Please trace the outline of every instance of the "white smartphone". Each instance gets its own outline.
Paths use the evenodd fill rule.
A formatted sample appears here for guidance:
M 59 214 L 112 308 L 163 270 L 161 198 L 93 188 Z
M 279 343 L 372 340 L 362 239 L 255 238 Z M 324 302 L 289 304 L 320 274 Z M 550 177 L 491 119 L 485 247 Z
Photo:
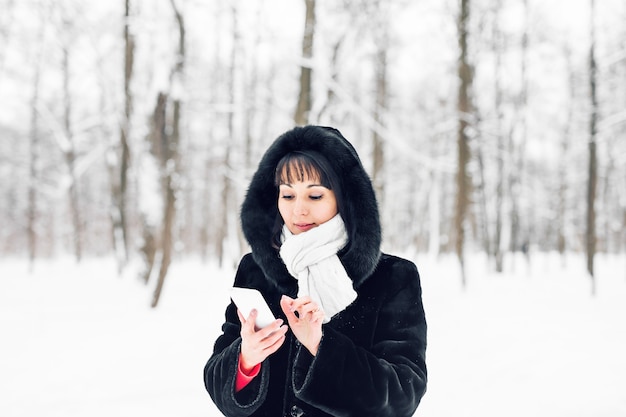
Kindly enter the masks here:
M 275 321 L 275 317 L 274 316 L 262 295 L 258 290 L 254 289 L 237 287 L 233 287 L 230 292 L 231 298 L 244 317 L 248 317 L 252 309 L 256 309 L 258 313 L 255 323 L 256 327 L 259 329 L 263 328 Z

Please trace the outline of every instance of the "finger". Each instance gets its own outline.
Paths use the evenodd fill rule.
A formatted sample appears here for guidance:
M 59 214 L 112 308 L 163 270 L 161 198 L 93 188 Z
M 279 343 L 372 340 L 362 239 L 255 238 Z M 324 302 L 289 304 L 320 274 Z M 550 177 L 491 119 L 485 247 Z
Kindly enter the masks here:
M 280 327 L 273 332 L 261 341 L 264 347 L 264 349 L 267 349 L 274 345 L 279 341 L 284 338 L 286 333 L 289 327 L 285 325 Z
M 240 321 L 243 327 L 244 324 L 245 325 L 246 320 L 239 309 L 237 309 L 237 314 Z
M 301 299 L 296 299 L 291 308 L 297 310 L 299 318 L 305 318 L 311 320 L 313 314 L 321 310 L 318 304 L 314 302 L 308 297 L 304 297 Z
M 322 323 L 325 317 L 325 313 L 320 309 L 319 309 L 313 313 L 313 320 L 311 320 L 315 323 Z
M 296 300 L 286 295 L 282 295 L 281 300 L 280 299 L 281 304 L 285 303 L 286 305 L 291 306 L 294 302 Z
M 303 296 L 291 301 L 293 302 L 291 304 L 291 309 L 294 311 L 298 311 L 300 312 L 303 306 L 307 305 L 313 302 L 311 298 L 308 296 Z
M 255 332 L 255 324 L 257 313 L 257 312 L 254 308 L 246 319 L 239 310 L 237 310 L 239 318 L 242 324 L 241 332 L 243 333 L 244 332 L 250 334 Z
M 288 322 L 291 324 L 297 322 L 298 318 L 294 313 L 295 309 L 293 309 L 292 305 L 294 301 L 293 299 L 285 295 L 283 295 L 280 301 L 280 305 L 283 312 L 287 318 Z
M 277 319 L 269 325 L 265 327 L 257 332 L 261 340 L 266 338 L 270 336 L 277 331 L 279 331 L 284 323 L 285 322 L 281 319 Z
M 256 343 L 254 345 L 259 357 L 265 358 L 266 357 L 273 353 L 281 346 L 285 339 L 288 328 L 287 326 L 282 326 L 274 332 L 269 336 L 261 340 L 257 339 Z M 258 334 L 255 334 L 253 337 L 257 338 Z
M 275 335 L 277 336 L 273 343 L 268 346 L 267 347 L 264 352 L 267 353 L 268 356 L 276 352 L 283 344 L 286 339 L 286 338 L 285 334 L 287 330 L 287 326 L 283 326 L 284 328 L 284 333 L 281 329 L 280 333 L 276 332 Z
M 317 312 L 320 311 L 320 307 L 315 303 L 314 302 L 310 302 L 305 304 L 300 307 L 299 311 L 300 311 L 302 315 L 305 315 L 310 313 L 312 314 Z

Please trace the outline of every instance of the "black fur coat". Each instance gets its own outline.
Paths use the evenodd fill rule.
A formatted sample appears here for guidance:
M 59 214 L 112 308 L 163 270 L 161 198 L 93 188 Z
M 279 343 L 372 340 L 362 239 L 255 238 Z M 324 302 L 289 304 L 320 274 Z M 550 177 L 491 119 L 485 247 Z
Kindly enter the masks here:
M 280 136 L 265 153 L 252 180 L 241 211 L 242 228 L 253 251 L 241 260 L 234 282 L 235 286 L 255 288 L 261 291 L 276 317 L 285 319 L 278 302 L 283 294 L 296 298 L 298 282 L 289 275 L 276 250 L 270 244 L 272 230 L 277 214 L 277 192 L 274 183 L 274 169 L 281 157 L 293 150 L 305 149 L 314 150 L 326 155 L 341 178 L 348 220 L 344 218 L 350 243 L 338 254 L 359 297 L 323 327 L 323 335 L 316 357 L 312 356 L 289 332 L 282 347 L 262 363 L 260 374 L 241 391 L 235 393 L 234 389 L 240 346 L 240 326 L 235 307 L 232 303 L 227 307 L 223 333 L 216 341 L 213 352 L 204 369 L 205 385 L 214 402 L 225 416 L 308 417 L 326 416 L 391 417 L 408 417 L 413 415 L 426 389 L 426 327 L 419 276 L 415 265 L 407 260 L 380 253 L 381 233 L 377 205 L 372 185 L 354 149 L 336 129 L 316 126 L 297 127 Z

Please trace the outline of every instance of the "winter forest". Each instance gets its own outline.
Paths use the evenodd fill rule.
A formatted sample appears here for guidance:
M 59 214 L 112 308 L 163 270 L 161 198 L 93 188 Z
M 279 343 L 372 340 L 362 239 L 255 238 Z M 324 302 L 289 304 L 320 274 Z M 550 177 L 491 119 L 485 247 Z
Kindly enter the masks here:
M 135 256 L 145 260 L 144 279 L 164 280 L 171 261 L 192 253 L 233 263 L 247 249 L 238 230 L 238 207 L 259 157 L 273 139 L 294 125 L 321 124 L 336 126 L 356 145 L 376 185 L 384 223 L 386 249 L 411 248 L 418 252 L 457 254 L 461 262 L 466 251 L 484 251 L 499 271 L 508 253 L 542 251 L 586 253 L 589 272 L 593 275 L 593 255 L 598 252 L 623 253 L 626 249 L 626 28 L 626 7 L 622 1 L 535 2 L 531 0 L 468 1 L 268 1 L 206 2 L 189 0 L 93 2 L 66 0 L 60 2 L 3 0 L 1 21 L 0 88 L 4 104 L 0 122 L 2 245 L 1 254 L 27 254 L 31 260 L 69 253 L 79 261 L 86 256 L 116 254 L 120 269 Z
M 435 340 L 456 342 L 435 327 L 445 322 L 445 307 L 471 310 L 471 300 L 486 300 L 498 289 L 514 299 L 526 285 L 504 289 L 494 276 L 546 274 L 582 277 L 572 288 L 568 282 L 554 293 L 581 289 L 584 306 L 603 288 L 596 285 L 598 272 L 613 271 L 622 295 L 626 286 L 626 4 L 623 0 L 114 0 L 0 0 L 0 218 L 0 282 L 0 311 L 3 316 L 19 303 L 30 326 L 6 333 L 31 340 L 43 314 L 25 310 L 43 303 L 45 290 L 70 303 L 58 283 L 116 303 L 102 307 L 102 318 L 116 308 L 143 308 L 120 328 L 130 341 L 137 327 L 154 329 L 154 337 L 135 341 L 149 359 L 166 362 L 155 345 L 174 355 L 180 353 L 163 333 L 179 331 L 184 316 L 165 316 L 165 331 L 156 322 L 163 300 L 205 288 L 207 275 L 220 277 L 219 290 L 227 287 L 240 257 L 249 250 L 239 228 L 239 207 L 260 157 L 275 138 L 295 125 L 318 124 L 336 127 L 353 143 L 375 185 L 383 223 L 383 250 L 423 259 L 426 271 L 436 263 L 446 282 L 423 284 L 443 301 L 430 310 Z M 434 385 L 425 415 L 517 415 L 505 412 L 460 412 L 445 401 Z M 10 275 L 23 267 L 32 273 L 48 271 L 35 298 Z M 146 400 L 165 415 L 213 415 L 204 410 L 186 413 L 151 391 Z M 611 362 L 595 381 L 623 394 L 626 379 L 615 376 L 600 380 L 626 362 Z M 212 327 L 199 358 L 206 359 L 226 301 L 219 299 L 210 311 Z M 74 276 L 106 274 L 110 277 L 133 277 L 113 284 L 89 286 Z M 609 390 L 594 398 L 607 404 L 605 394 L 617 404 L 606 413 L 560 415 L 615 416 L 626 408 Z M 171 276 L 198 263 L 200 288 Z M 484 298 L 456 298 L 455 306 L 444 301 L 459 288 L 484 292 Z M 597 314 L 623 324 L 623 312 L 614 302 Z M 65 417 L 72 414 L 44 397 L 40 411 Z M 101 394 L 67 377 L 76 394 L 99 399 Z M 202 390 L 201 363 L 194 363 L 187 384 Z M 0 401 L 0 414 L 20 417 L 21 404 Z M 141 408 L 125 398 L 128 414 L 104 407 L 101 415 L 130 415 Z M 0 387 L 18 389 L 35 370 L 30 370 L 16 381 L 0 381 Z M 626 337 L 613 327 L 613 347 L 626 346 Z M 16 374 L 19 366 L 0 361 L 0 374 Z M 492 317 L 486 308 L 464 316 L 478 321 Z M 572 300 L 571 309 L 545 304 L 544 311 L 578 311 Z M 129 390 L 148 382 L 146 378 L 120 383 Z M 433 349 L 433 362 L 443 364 L 445 349 Z M 552 399 L 577 391 L 564 383 Z M 118 360 L 128 368 L 137 365 L 120 350 Z M 25 354 L 30 351 L 15 347 L 0 355 Z M 111 261 L 105 268 L 93 266 L 94 258 Z M 93 351 L 77 356 L 80 364 L 92 359 Z M 602 329 L 590 331 L 593 341 L 603 338 Z M 102 346 L 99 335 L 82 342 Z M 501 303 L 502 312 L 523 305 Z M 533 285 L 549 292 L 556 283 Z M 522 407 L 518 415 L 541 415 Z M 567 351 L 570 345 L 565 342 L 554 350 Z M 90 300 L 77 301 L 85 312 Z M 119 348 L 108 340 L 108 353 Z M 140 297 L 149 290 L 149 302 Z

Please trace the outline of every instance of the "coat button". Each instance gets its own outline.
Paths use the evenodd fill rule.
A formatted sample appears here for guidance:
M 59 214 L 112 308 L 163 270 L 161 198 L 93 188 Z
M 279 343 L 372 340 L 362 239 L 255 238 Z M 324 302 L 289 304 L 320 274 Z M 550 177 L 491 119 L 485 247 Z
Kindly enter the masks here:
M 304 411 L 299 407 L 295 405 L 291 407 L 290 414 L 291 417 L 304 417 Z

